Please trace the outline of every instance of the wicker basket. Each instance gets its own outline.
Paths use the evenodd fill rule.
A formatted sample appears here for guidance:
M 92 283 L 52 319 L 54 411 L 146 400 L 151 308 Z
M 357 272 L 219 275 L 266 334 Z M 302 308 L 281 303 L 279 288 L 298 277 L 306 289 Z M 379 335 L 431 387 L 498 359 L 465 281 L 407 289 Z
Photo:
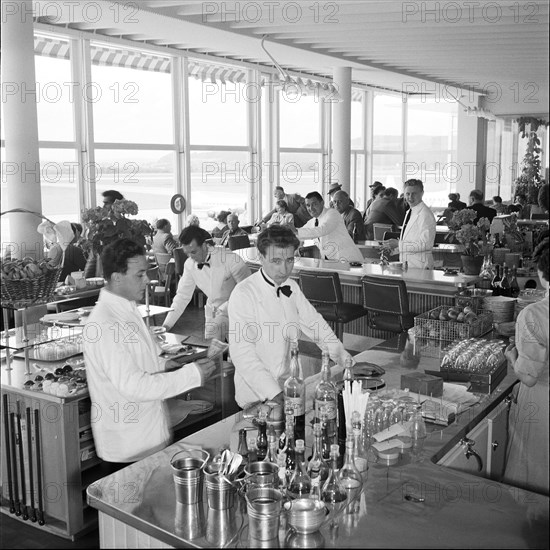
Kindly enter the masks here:
M 23 307 L 35 304 L 43 303 L 49 301 L 55 291 L 58 280 L 63 268 L 64 256 L 63 256 L 60 265 L 53 269 L 49 269 L 37 277 L 13 280 L 4 278 L 1 285 L 1 302 L 3 306 L 18 307 Z M 24 209 L 14 209 L 0 213 L 0 217 L 9 213 L 26 213 L 33 214 L 40 218 L 51 221 L 41 214 Z
M 449 309 L 449 306 L 440 306 L 415 317 L 416 338 L 427 338 L 450 343 L 455 340 L 478 337 L 488 332 L 492 329 L 492 314 L 488 312 L 484 312 L 478 315 L 476 320 L 470 324 L 453 321 L 443 321 L 431 318 L 432 311 L 436 313 L 438 317 L 442 309 Z

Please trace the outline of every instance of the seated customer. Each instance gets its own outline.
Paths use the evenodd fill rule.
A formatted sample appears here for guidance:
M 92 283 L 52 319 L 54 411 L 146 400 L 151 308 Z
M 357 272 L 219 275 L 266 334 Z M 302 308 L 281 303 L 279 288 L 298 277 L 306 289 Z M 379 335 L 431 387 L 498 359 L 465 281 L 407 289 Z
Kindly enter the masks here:
M 508 213 L 508 208 L 507 206 L 503 204 L 502 198 L 499 196 L 493 196 L 493 207 L 496 211 L 498 216 L 499 215 L 503 215 Z
M 403 222 L 405 215 L 402 210 L 398 208 L 396 203 L 398 192 L 395 188 L 387 188 L 382 194 L 381 198 L 373 202 L 370 206 L 365 224 L 366 236 L 367 240 L 374 240 L 374 223 L 389 224 L 396 226 L 401 226 Z
M 225 231 L 227 231 L 229 228 L 227 224 L 227 219 L 230 212 L 221 210 L 216 217 L 217 223 L 216 227 L 212 228 L 211 234 L 214 239 L 221 239 Z
M 477 213 L 477 216 L 473 223 L 476 224 L 482 218 L 488 218 L 490 223 L 497 214 L 496 210 L 492 208 L 485 206 L 484 202 L 484 196 L 482 190 L 475 189 L 470 192 L 469 198 L 470 204 L 467 208 L 473 210 Z
M 508 213 L 517 212 L 518 216 L 518 219 L 530 219 L 530 213 L 531 207 L 528 203 L 526 194 L 520 193 L 516 195 L 516 199 L 514 205 L 511 205 L 508 210 Z
M 229 229 L 225 231 L 219 243 L 220 245 L 228 247 L 228 241 L 229 237 L 246 235 L 248 237 L 248 233 L 239 227 L 239 219 L 237 215 L 232 213 L 227 218 L 227 222 Z
M 448 204 L 448 208 L 453 210 L 455 211 L 464 209 L 468 206 L 463 202 L 459 200 L 459 195 L 456 193 L 450 193 L 448 196 L 450 202 Z
M 509 437 L 507 459 L 503 481 L 508 484 L 549 496 L 549 329 L 549 304 L 548 291 L 550 278 L 549 265 L 550 240 L 546 238 L 535 250 L 533 256 L 537 263 L 539 279 L 546 292 L 545 298 L 524 308 L 519 314 L 516 321 L 515 344 L 511 344 L 506 350 L 506 356 L 520 382 L 516 397 L 509 412 Z
M 294 266 L 295 252 L 299 246 L 299 240 L 290 228 L 274 224 L 260 233 L 257 242 L 261 265 L 261 269 L 237 285 L 229 298 L 229 333 L 230 354 L 235 366 L 235 397 L 238 404 L 243 408 L 260 401 L 268 400 L 283 403 L 283 386 L 289 374 L 291 340 L 297 340 L 303 333 L 320 347 L 326 346 L 332 359 L 342 366 L 349 355 L 323 318 L 307 300 L 296 281 L 289 278 Z
M 288 226 L 295 231 L 294 220 L 294 215 L 288 211 L 288 206 L 285 200 L 278 200 L 275 205 L 276 211 L 266 225 L 268 227 L 274 224 L 284 225 Z
M 52 265 L 59 266 L 63 260 L 63 267 L 59 277 L 59 282 L 64 282 L 67 276 L 76 271 L 84 271 L 86 264 L 86 258 L 82 249 L 75 244 L 77 239 L 74 233 L 71 222 L 65 221 L 57 222 L 53 227 L 56 235 L 56 242 L 51 242 L 47 257 Z M 66 249 L 63 250 L 62 242 Z
M 347 228 L 348 232 L 356 244 L 360 241 L 364 241 L 366 239 L 362 216 L 360 212 L 353 206 L 348 194 L 346 191 L 340 190 L 333 193 L 333 198 L 334 206 L 341 215 Z
M 171 232 L 171 223 L 166 219 L 159 219 L 156 223 L 157 230 L 153 238 L 152 249 L 154 253 L 165 253 L 172 254 L 173 250 L 178 247 L 178 243 L 174 238 Z
M 147 274 L 148 264 L 144 248 L 130 239 L 120 239 L 104 248 L 101 258 L 107 284 L 100 292 L 98 302 L 89 316 L 83 331 L 84 356 L 92 410 L 96 411 L 91 423 L 97 456 L 114 465 L 140 460 L 166 447 L 171 441 L 168 409 L 162 401 L 204 384 L 215 371 L 215 364 L 209 359 L 201 359 L 172 372 L 165 372 L 166 360 L 159 357 L 160 351 L 136 306 L 144 297 L 148 281 Z

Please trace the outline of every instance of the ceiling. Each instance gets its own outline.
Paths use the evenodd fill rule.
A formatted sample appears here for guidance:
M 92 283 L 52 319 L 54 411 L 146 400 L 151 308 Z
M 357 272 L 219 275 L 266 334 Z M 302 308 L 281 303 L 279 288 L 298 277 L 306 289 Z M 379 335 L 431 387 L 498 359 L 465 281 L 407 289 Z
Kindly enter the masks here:
M 376 87 L 409 92 L 434 92 L 443 99 L 448 99 L 448 85 L 452 94 L 460 87 L 463 101 L 473 100 L 478 96 L 464 92 L 469 89 L 482 94 L 481 106 L 500 116 L 509 117 L 523 115 L 548 117 L 549 1 L 500 1 L 406 2 L 386 0 L 324 1 L 237 1 L 155 0 L 105 2 L 101 0 L 93 4 L 105 4 L 99 18 L 77 9 L 49 19 L 46 7 L 51 1 L 39 0 L 35 9 L 38 13 L 41 3 L 45 11 L 37 14 L 40 22 L 66 26 L 70 28 L 237 60 L 273 66 L 260 45 L 261 37 L 266 36 L 266 48 L 285 69 L 331 77 L 336 67 L 351 66 L 353 82 Z

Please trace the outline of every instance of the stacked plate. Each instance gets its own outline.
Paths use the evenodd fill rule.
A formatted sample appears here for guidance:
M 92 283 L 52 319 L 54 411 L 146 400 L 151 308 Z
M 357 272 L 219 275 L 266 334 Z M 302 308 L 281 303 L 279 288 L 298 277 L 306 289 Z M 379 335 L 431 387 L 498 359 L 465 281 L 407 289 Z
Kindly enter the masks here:
M 483 309 L 492 313 L 493 315 L 493 323 L 502 323 L 514 321 L 514 312 L 516 299 L 514 298 L 499 296 L 488 296 L 483 299 Z
M 516 317 L 522 309 L 533 303 L 540 301 L 545 295 L 545 291 L 539 291 L 535 290 L 528 294 L 522 294 L 517 298 L 517 302 L 515 306 L 515 313 Z

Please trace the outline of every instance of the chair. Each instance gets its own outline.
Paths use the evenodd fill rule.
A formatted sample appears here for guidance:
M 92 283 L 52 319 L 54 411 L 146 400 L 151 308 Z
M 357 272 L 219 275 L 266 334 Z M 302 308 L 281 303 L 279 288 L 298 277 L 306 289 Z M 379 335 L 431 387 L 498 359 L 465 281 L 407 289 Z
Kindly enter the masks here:
M 333 326 L 336 335 L 341 342 L 343 340 L 343 325 L 366 315 L 367 311 L 359 304 L 344 302 L 339 276 L 337 272 L 329 273 L 318 271 L 303 271 L 299 273 L 299 281 L 302 291 L 306 297 L 323 317 L 328 322 Z
M 382 240 L 383 236 L 386 231 L 392 231 L 393 229 L 393 225 L 389 224 L 385 224 L 373 223 L 373 228 L 374 240 Z
M 549 215 L 544 213 L 532 213 L 530 217 L 531 220 L 547 220 L 549 219 Z
M 449 233 L 437 232 L 436 233 L 434 241 L 434 244 L 443 244 L 448 243 L 447 239 L 446 238 L 448 234 Z
M 394 280 L 380 277 L 365 275 L 362 279 L 363 306 L 368 312 L 368 319 L 370 328 L 398 333 L 403 332 L 414 326 L 414 316 L 410 313 L 407 290 L 405 282 L 401 280 Z
M 401 232 L 386 231 L 383 236 L 383 240 L 395 239 L 399 239 L 401 234 L 399 233 Z
M 147 275 L 150 281 L 148 288 L 150 299 L 150 303 L 156 305 L 161 305 L 159 300 L 163 300 L 164 306 L 169 307 L 171 303 L 171 288 L 175 273 L 175 262 L 171 262 L 166 265 L 166 269 L 164 273 L 164 283 L 160 279 L 160 270 L 159 266 L 154 267 L 147 270 Z
M 228 238 L 227 244 L 229 249 L 233 251 L 236 250 L 250 247 L 250 241 L 248 235 L 241 235 L 237 236 L 232 236 Z
M 167 267 L 172 259 L 172 255 L 168 253 L 159 253 L 155 253 L 155 257 L 159 271 L 158 277 L 161 283 L 165 282 Z
M 177 248 L 173 250 L 173 254 L 175 265 L 175 271 L 176 287 L 181 277 L 183 273 L 185 261 L 187 260 L 187 256 L 182 248 Z

